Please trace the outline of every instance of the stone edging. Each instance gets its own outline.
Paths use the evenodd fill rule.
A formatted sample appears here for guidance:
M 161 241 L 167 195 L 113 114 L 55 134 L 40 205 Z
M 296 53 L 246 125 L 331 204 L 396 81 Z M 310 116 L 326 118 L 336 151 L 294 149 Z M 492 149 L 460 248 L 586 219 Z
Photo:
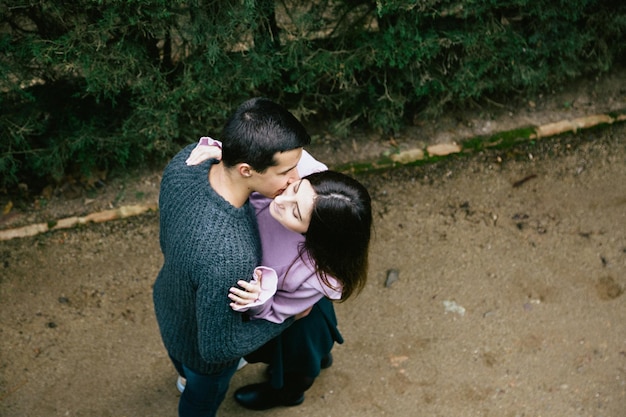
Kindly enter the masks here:
M 471 152 L 480 149 L 544 138 L 610 124 L 626 121 L 626 110 L 620 112 L 609 114 L 592 115 L 570 120 L 565 120 L 536 127 L 526 127 L 510 131 L 501 132 L 487 137 L 478 137 L 474 139 L 465 140 L 460 144 L 455 143 L 430 145 L 423 149 L 417 148 L 398 152 L 371 162 L 355 162 L 332 168 L 340 171 L 357 173 L 387 169 L 424 162 L 463 152 Z M 75 216 L 45 223 L 39 223 L 6 230 L 0 230 L 0 241 L 33 236 L 41 233 L 70 228 L 89 223 L 99 223 L 131 217 L 158 210 L 157 204 L 123 206 L 116 209 L 102 211 L 79 217 Z
M 114 209 L 106 210 L 94 213 L 81 217 L 75 216 L 45 223 L 39 223 L 11 229 L 4 230 L 0 230 L 0 241 L 33 236 L 38 234 L 57 230 L 70 228 L 89 223 L 99 223 L 126 218 L 139 215 L 151 211 L 156 211 L 158 208 L 156 204 L 150 205 L 140 205 L 124 206 Z
M 430 145 L 423 148 L 415 148 L 384 155 L 375 161 L 352 162 L 332 168 L 341 171 L 355 173 L 360 173 L 390 169 L 401 166 L 417 164 L 439 159 L 443 157 L 464 152 L 467 153 L 482 149 L 500 146 L 511 146 L 518 143 L 545 138 L 605 125 L 626 121 L 626 109 L 617 113 L 593 115 L 536 126 L 523 127 L 486 136 L 464 139 L 460 144 L 456 142 Z

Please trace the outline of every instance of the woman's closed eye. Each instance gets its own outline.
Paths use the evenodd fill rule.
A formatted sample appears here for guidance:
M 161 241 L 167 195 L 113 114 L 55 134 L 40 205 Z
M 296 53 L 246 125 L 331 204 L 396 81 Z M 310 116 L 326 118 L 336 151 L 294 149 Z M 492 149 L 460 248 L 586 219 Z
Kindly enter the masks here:
M 299 205 L 296 199 L 296 202 L 294 206 L 294 209 L 293 214 L 295 218 L 301 221 L 302 220 L 302 216 L 299 207 Z M 302 180 L 300 180 L 294 184 L 294 189 L 293 187 L 294 192 L 294 196 L 297 196 Z

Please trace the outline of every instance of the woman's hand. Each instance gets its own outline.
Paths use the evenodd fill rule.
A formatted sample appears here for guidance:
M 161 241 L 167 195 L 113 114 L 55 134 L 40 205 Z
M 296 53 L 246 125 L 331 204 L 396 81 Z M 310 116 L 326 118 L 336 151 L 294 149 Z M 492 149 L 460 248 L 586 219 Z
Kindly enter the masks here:
M 261 286 L 262 274 L 259 270 L 255 271 L 256 277 L 253 281 L 249 282 L 242 280 L 238 281 L 237 284 L 241 288 L 231 287 L 228 296 L 232 302 L 230 303 L 231 308 L 248 305 L 258 300 L 261 293 Z
M 198 144 L 193 150 L 190 155 L 186 161 L 186 165 L 197 165 L 205 161 L 210 159 L 214 159 L 221 160 L 222 152 L 221 148 L 217 146 L 207 145 Z

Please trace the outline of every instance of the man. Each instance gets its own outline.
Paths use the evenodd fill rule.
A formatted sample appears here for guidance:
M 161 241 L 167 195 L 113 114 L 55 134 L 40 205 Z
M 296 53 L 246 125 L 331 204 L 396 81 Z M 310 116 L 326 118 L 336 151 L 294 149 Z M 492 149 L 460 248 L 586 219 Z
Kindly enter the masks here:
M 324 296 L 308 311 L 306 316 L 255 351 L 245 356 L 246 361 L 253 363 L 262 362 L 268 364 L 268 381 L 247 385 L 236 390 L 233 398 L 243 407 L 254 410 L 264 410 L 279 406 L 298 406 L 305 400 L 305 393 L 313 384 L 322 369 L 328 368 L 332 363 L 331 351 L 335 343 L 343 343 L 343 339 L 337 327 L 337 320 L 331 299 L 341 298 L 341 291 L 327 287 L 318 292 L 319 277 L 315 266 L 301 257 L 300 251 L 305 243 L 303 233 L 307 233 L 308 225 L 303 224 L 302 210 L 306 210 L 306 204 L 301 198 L 296 211 L 284 205 L 286 200 L 293 197 L 287 190 L 282 195 L 284 210 L 280 216 L 299 218 L 300 222 L 290 222 L 293 228 L 273 217 L 270 200 L 257 193 L 251 195 L 250 200 L 256 211 L 263 250 L 262 265 L 276 268 L 275 272 L 283 278 L 281 301 L 283 308 L 290 304 L 293 308 L 300 303 L 306 303 L 312 298 Z M 203 137 L 187 161 L 187 165 L 195 165 L 212 158 L 221 159 L 220 143 Z M 327 166 L 303 151 L 297 167 L 300 178 L 312 173 L 328 170 Z M 300 293 L 295 286 L 313 277 L 314 284 L 306 283 Z M 279 313 L 271 318 L 263 315 L 263 319 L 279 322 L 282 317 Z M 293 193 L 299 182 L 291 185 Z M 258 296 L 258 288 L 253 295 Z M 244 297 L 250 301 L 255 298 Z
M 299 178 L 296 168 L 304 146 L 310 144 L 310 137 L 297 119 L 284 108 L 266 99 L 259 98 L 245 101 L 226 122 L 220 139 L 223 143 L 222 162 L 210 161 L 195 167 L 188 167 L 185 162 L 195 145 L 190 145 L 173 158 L 164 171 L 159 199 L 160 219 L 160 242 L 165 261 L 154 285 L 153 296 L 157 319 L 164 344 L 177 370 L 187 381 L 179 402 L 179 416 L 214 416 L 225 395 L 240 358 L 256 349 L 279 334 L 292 323 L 293 319 L 277 324 L 262 320 L 244 320 L 243 315 L 232 310 L 227 297 L 229 290 L 241 279 L 250 279 L 261 258 L 261 248 L 254 211 L 248 202 L 248 197 L 255 191 L 272 198 L 279 194 L 292 182 Z

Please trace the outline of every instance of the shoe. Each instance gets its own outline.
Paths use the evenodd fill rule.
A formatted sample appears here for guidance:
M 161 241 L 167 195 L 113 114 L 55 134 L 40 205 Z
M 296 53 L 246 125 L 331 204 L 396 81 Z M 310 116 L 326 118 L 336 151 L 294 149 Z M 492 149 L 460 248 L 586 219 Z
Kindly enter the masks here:
M 243 358 L 240 358 L 239 363 L 237 367 L 237 371 L 241 370 L 244 367 L 249 363 Z
M 186 382 L 186 378 L 182 377 L 183 376 L 178 376 L 176 384 L 176 386 L 179 392 L 182 394 L 185 388 Z
M 181 393 L 184 391 L 186 384 L 186 378 L 179 376 L 177 379 L 176 386 L 179 392 Z M 248 363 L 244 358 L 240 358 L 237 368 L 237 371 L 241 369 L 247 365 Z
M 268 382 L 264 382 L 245 386 L 237 389 L 234 395 L 236 402 L 245 408 L 258 411 L 265 410 L 279 406 L 296 406 L 302 404 L 304 400 L 304 392 L 294 394 L 286 397 L 282 391 L 272 388 Z

